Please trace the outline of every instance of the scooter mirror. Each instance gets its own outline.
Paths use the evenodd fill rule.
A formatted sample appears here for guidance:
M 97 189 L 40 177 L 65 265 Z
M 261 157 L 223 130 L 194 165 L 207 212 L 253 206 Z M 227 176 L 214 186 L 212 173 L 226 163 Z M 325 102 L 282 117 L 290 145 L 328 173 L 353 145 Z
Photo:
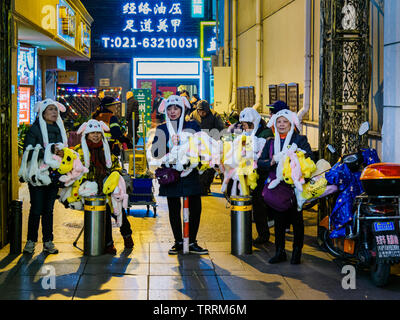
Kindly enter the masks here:
M 336 151 L 336 150 L 332 145 L 328 144 L 327 147 L 327 148 L 333 155 Z
M 361 136 L 368 132 L 369 130 L 369 122 L 367 121 L 365 122 L 363 122 L 360 127 L 359 130 L 359 135 Z

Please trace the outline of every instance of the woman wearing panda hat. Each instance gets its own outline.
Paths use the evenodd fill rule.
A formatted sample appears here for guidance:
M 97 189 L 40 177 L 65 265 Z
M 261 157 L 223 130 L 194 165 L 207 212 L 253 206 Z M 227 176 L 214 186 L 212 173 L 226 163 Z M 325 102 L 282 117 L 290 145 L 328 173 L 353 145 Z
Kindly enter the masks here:
M 181 218 L 181 197 L 189 197 L 189 252 L 196 254 L 208 254 L 208 250 L 200 247 L 197 243 L 196 238 L 199 227 L 202 207 L 201 206 L 201 189 L 200 185 L 199 174 L 197 170 L 193 170 L 190 174 L 184 177 L 180 177 L 178 181 L 171 184 L 164 185 L 160 185 L 159 195 L 167 197 L 169 216 L 171 226 L 175 240 L 173 247 L 169 250 L 169 254 L 177 254 L 183 250 L 183 242 Z M 186 98 L 175 95 L 171 95 L 167 100 L 163 100 L 158 110 L 165 115 L 166 122 L 158 126 L 156 130 L 151 149 L 152 157 L 159 159 L 166 155 L 173 145 L 179 145 L 179 137 L 182 131 L 188 131 L 193 133 L 201 131 L 200 126 L 194 121 L 185 121 L 185 108 L 190 109 L 189 101 Z
M 89 171 L 86 175 L 86 180 L 96 182 L 97 186 L 98 194 L 102 194 L 103 186 L 105 179 L 114 171 L 121 172 L 122 168 L 117 157 L 110 152 L 109 145 L 105 136 L 104 131 L 109 131 L 108 126 L 103 122 L 92 119 L 87 122 L 83 123 L 78 130 L 77 134 L 82 134 L 81 144 L 76 146 L 75 150 L 80 156 L 81 161 Z M 107 204 L 106 209 L 107 218 L 106 216 L 105 245 L 106 243 L 105 253 L 115 255 L 117 252 L 112 237 L 111 207 Z M 132 238 L 132 231 L 125 211 L 122 209 L 122 223 L 120 230 L 122 236 L 124 240 L 124 245 L 126 249 L 132 249 L 134 245 Z
M 284 109 L 273 115 L 267 125 L 274 130 L 275 137 L 267 139 L 261 155 L 257 163 L 259 170 L 266 172 L 267 174 L 272 170 L 277 171 L 277 162 L 282 154 L 282 151 L 287 149 L 289 145 L 296 144 L 299 149 L 306 151 L 306 157 L 313 159 L 313 154 L 306 136 L 298 134 L 295 128 L 299 126 L 299 121 L 296 113 L 286 109 Z M 268 263 L 277 263 L 286 261 L 285 242 L 285 229 L 290 222 L 293 226 L 293 231 L 294 235 L 293 244 L 293 248 L 291 260 L 291 264 L 300 264 L 301 260 L 301 255 L 304 238 L 304 224 L 302 211 L 298 212 L 296 202 L 293 207 L 283 212 L 279 212 L 269 207 L 267 212 L 271 212 L 275 222 L 275 248 L 276 252 L 275 256 L 270 259 Z M 273 153 L 272 159 L 270 156 L 270 149 L 272 147 Z
M 36 243 L 38 240 L 38 231 L 41 215 L 42 217 L 43 250 L 48 253 L 54 254 L 59 253 L 53 242 L 53 210 L 58 191 L 58 188 L 53 184 L 45 186 L 35 186 L 28 182 L 31 204 L 28 221 L 28 229 L 27 242 L 24 248 L 24 253 L 32 254 L 34 252 Z M 38 114 L 37 118 L 27 133 L 24 142 L 24 152 L 29 145 L 35 147 L 39 145 L 41 146 L 38 156 L 39 160 L 44 158 L 44 150 L 48 144 L 55 143 L 60 143 L 67 148 L 67 137 L 60 112 L 65 112 L 65 108 L 62 104 L 51 99 L 46 99 L 35 104 L 35 110 Z M 63 152 L 59 146 L 54 145 L 53 153 L 57 154 L 58 156 L 63 157 Z M 31 154 L 27 160 L 30 161 Z

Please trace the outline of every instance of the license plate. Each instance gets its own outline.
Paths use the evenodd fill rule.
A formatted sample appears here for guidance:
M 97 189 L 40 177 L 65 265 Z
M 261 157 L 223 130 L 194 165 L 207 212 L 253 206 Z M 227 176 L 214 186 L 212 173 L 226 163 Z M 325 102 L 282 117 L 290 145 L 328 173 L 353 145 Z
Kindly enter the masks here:
M 395 227 L 393 222 L 376 222 L 375 221 L 374 226 L 375 231 L 379 232 L 380 231 L 390 231 L 395 230 Z

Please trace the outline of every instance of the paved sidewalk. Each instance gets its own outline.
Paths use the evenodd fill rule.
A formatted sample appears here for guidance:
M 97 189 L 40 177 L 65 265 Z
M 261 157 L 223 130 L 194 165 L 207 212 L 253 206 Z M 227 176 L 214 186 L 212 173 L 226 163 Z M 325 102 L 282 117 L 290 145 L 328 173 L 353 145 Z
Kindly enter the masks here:
M 57 202 L 55 209 L 54 226 L 55 244 L 61 253 L 47 256 L 42 252 L 42 244 L 38 243 L 36 251 L 33 256 L 19 255 L 9 255 L 9 245 L 0 250 L 0 299 L 61 299 L 75 300 L 86 299 L 129 300 L 133 299 L 146 300 L 170 300 L 201 299 L 205 300 L 280 299 L 338 299 L 342 300 L 357 299 L 400 299 L 400 267 L 392 268 L 391 282 L 386 288 L 377 288 L 370 282 L 368 273 L 364 271 L 357 271 L 356 290 L 343 290 L 341 284 L 343 275 L 341 274 L 342 264 L 320 250 L 316 242 L 316 212 L 312 211 L 305 213 L 305 246 L 301 265 L 294 266 L 287 262 L 271 265 L 267 262 L 274 252 L 273 244 L 254 249 L 253 254 L 237 257 L 230 254 L 230 212 L 225 200 L 219 192 L 220 184 L 216 183 L 211 187 L 214 195 L 202 198 L 203 210 L 198 239 L 200 245 L 209 249 L 210 254 L 205 256 L 187 255 L 169 256 L 167 252 L 172 245 L 172 234 L 169 224 L 166 199 L 157 197 L 158 204 L 157 217 L 146 217 L 146 207 L 132 207 L 129 218 L 133 231 L 134 249 L 129 251 L 124 250 L 123 241 L 118 229 L 112 231 L 118 252 L 116 256 L 105 255 L 97 257 L 87 257 L 72 244 L 83 225 L 83 213 L 67 210 Z M 23 245 L 25 245 L 29 207 L 29 195 L 25 184 L 20 188 L 20 199 L 24 201 Z M 287 234 L 287 253 L 290 261 L 292 234 Z M 83 248 L 83 235 L 78 243 L 78 248 Z M 55 274 L 54 283 L 47 276 L 51 273 Z M 253 232 L 255 237 L 255 227 L 253 223 Z M 50 288 L 55 283 L 55 289 Z M 274 241 L 273 235 L 270 240 Z

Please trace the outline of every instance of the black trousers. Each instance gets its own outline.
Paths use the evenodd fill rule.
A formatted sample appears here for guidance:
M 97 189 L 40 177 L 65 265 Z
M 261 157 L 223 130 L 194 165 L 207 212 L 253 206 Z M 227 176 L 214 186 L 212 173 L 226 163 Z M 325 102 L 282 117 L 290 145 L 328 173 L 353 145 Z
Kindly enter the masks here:
M 201 185 L 202 195 L 207 195 L 211 185 L 214 179 L 215 173 L 216 172 L 215 169 L 211 168 L 210 168 L 206 170 L 199 176 L 200 183 Z
M 304 226 L 303 213 L 302 211 L 298 212 L 296 207 L 292 207 L 292 208 L 284 212 L 279 212 L 270 208 L 269 210 L 273 215 L 275 223 L 274 222 L 275 232 L 275 243 L 276 251 L 285 249 L 285 231 L 288 225 L 293 224 L 293 233 L 294 237 L 293 242 L 293 248 L 302 249 L 304 241 Z
M 28 231 L 27 240 L 30 240 L 36 242 L 38 241 L 38 230 L 41 216 L 42 226 L 43 242 L 53 241 L 53 213 L 54 205 L 58 192 L 58 188 L 52 185 L 48 186 L 33 186 L 29 183 L 28 185 L 30 196 L 30 202 L 31 204 L 28 221 Z
M 262 192 L 264 185 L 260 183 L 253 191 L 251 194 L 252 198 L 253 208 L 253 216 L 256 227 L 257 232 L 259 237 L 264 238 L 264 239 L 269 238 L 270 234 L 268 224 L 268 215 L 270 210 L 265 203 L 262 196 Z
M 106 246 L 112 245 L 113 244 L 112 231 L 112 223 L 111 219 L 114 219 L 111 214 L 111 210 L 109 205 L 107 203 L 106 208 L 106 216 L 105 237 L 105 242 Z M 129 236 L 133 234 L 131 228 L 125 209 L 122 209 L 122 224 L 120 228 L 120 232 L 121 234 L 124 238 Z
M 167 197 L 168 206 L 169 212 L 169 218 L 174 237 L 176 242 L 182 242 L 183 238 L 182 234 L 183 228 L 181 220 L 181 209 L 182 205 L 180 197 Z M 201 212 L 201 198 L 200 194 L 195 196 L 189 196 L 189 243 L 195 243 L 199 227 Z

